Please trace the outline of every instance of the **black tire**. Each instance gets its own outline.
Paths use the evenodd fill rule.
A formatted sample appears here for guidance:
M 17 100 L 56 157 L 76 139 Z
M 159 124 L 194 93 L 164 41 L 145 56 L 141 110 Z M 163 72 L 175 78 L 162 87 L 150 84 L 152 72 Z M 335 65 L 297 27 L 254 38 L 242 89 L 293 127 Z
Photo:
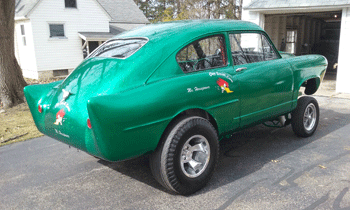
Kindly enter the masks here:
M 171 191 L 184 195 L 192 194 L 205 186 L 211 178 L 218 160 L 219 150 L 218 139 L 217 134 L 215 129 L 209 121 L 203 118 L 196 116 L 191 116 L 179 121 L 170 128 L 164 136 L 156 150 L 150 157 L 150 164 L 152 172 L 156 180 L 166 188 Z M 189 162 L 197 164 L 196 171 Z
M 317 100 L 315 98 L 307 96 L 305 96 L 298 99 L 297 105 L 296 109 L 292 112 L 292 118 L 291 120 L 292 128 L 295 134 L 300 137 L 308 137 L 313 135 L 317 128 L 319 121 L 319 108 Z

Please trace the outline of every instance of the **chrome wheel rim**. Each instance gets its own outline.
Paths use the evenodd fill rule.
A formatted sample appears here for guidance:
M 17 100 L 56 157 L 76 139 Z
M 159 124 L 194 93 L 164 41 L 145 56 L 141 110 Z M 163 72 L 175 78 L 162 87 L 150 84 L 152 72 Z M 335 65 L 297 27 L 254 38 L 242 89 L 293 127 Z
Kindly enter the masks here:
M 199 176 L 204 172 L 208 165 L 210 158 L 210 147 L 208 141 L 204 136 L 200 135 L 194 135 L 186 141 L 182 148 L 181 152 L 180 161 L 182 171 L 187 177 L 194 178 Z
M 310 103 L 306 108 L 304 114 L 303 122 L 305 130 L 307 131 L 311 131 L 314 127 L 316 123 L 316 119 L 317 115 L 316 108 L 314 104 Z

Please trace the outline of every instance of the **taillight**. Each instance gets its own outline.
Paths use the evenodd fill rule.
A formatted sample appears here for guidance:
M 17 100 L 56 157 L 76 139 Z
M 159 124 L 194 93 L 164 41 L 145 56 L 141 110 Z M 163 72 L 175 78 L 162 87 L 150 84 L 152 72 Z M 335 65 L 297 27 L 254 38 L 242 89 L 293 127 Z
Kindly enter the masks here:
M 41 113 L 42 113 L 42 105 L 38 105 L 38 112 Z
M 90 130 L 92 128 L 90 119 L 87 119 L 87 125 Z

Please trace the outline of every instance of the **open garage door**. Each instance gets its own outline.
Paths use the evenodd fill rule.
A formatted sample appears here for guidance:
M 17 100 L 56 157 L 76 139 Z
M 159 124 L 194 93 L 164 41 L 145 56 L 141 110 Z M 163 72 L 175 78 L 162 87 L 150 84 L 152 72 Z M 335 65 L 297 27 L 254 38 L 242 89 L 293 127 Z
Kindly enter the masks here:
M 313 54 L 320 54 L 325 56 L 329 62 L 329 66 L 327 70 L 328 75 L 333 74 L 336 78 L 336 73 L 338 60 L 339 44 L 341 21 L 341 17 L 342 11 L 332 11 L 328 12 L 314 12 L 304 13 L 282 14 L 265 14 L 265 30 L 270 36 L 275 45 L 279 48 L 280 51 L 284 51 L 292 53 L 296 55 Z

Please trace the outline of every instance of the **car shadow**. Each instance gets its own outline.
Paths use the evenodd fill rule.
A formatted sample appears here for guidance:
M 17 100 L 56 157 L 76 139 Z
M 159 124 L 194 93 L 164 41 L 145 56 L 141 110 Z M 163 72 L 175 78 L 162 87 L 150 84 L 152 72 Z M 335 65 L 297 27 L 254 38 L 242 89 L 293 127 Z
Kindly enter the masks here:
M 264 165 L 280 158 L 285 155 L 301 148 L 306 145 L 318 140 L 327 135 L 349 124 L 350 114 L 339 113 L 329 109 L 320 109 L 321 118 L 316 133 L 312 136 L 308 138 L 301 138 L 296 136 L 293 132 L 291 126 L 280 128 L 274 128 L 266 127 L 262 125 L 258 125 L 233 134 L 230 138 L 220 140 L 220 156 L 217 168 L 211 180 L 206 187 L 194 194 L 195 195 L 206 193 L 226 185 L 255 172 L 261 169 Z M 153 177 L 149 165 L 149 159 L 147 155 L 133 159 L 120 162 L 111 162 L 100 160 L 98 162 L 118 172 L 165 192 L 173 194 L 160 185 Z
M 163 187 L 156 181 L 152 174 L 151 170 L 149 166 L 149 155 L 146 155 L 132 159 L 118 162 L 111 162 L 100 159 L 98 162 L 114 170 L 132 178 L 138 181 L 142 182 L 159 190 L 161 190 L 165 192 L 173 194 L 171 191 L 169 191 Z

